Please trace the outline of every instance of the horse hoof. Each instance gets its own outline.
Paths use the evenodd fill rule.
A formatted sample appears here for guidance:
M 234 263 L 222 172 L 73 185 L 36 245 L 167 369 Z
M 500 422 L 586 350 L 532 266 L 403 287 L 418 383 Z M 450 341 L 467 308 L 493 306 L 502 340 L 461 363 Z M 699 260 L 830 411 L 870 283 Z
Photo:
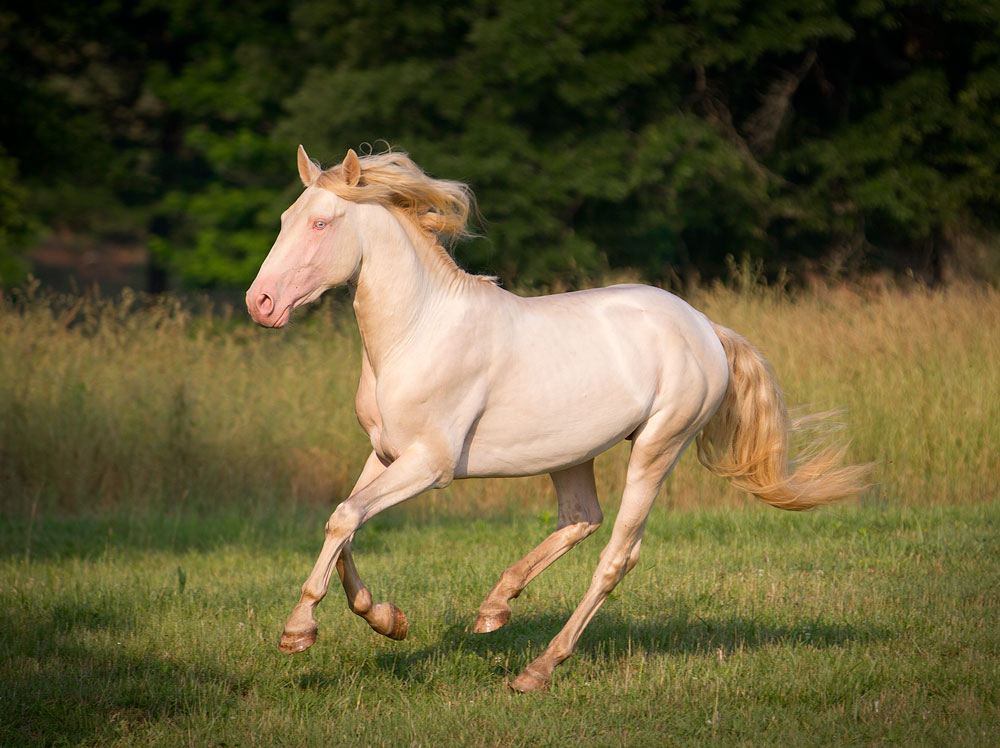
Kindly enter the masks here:
M 487 612 L 488 613 L 480 612 L 473 626 L 473 632 L 479 634 L 492 632 L 497 630 L 509 622 L 511 615 L 510 609 Z
M 303 651 L 311 646 L 315 643 L 317 636 L 317 628 L 309 631 L 293 633 L 286 631 L 282 634 L 278 647 L 281 652 L 287 654 L 293 654 Z
M 522 693 L 544 691 L 548 686 L 549 680 L 532 673 L 527 669 L 509 684 L 511 690 Z
M 405 639 L 408 633 L 408 621 L 404 613 L 391 603 L 385 603 L 389 609 L 389 624 L 386 630 L 374 629 L 379 633 L 391 639 L 399 641 Z

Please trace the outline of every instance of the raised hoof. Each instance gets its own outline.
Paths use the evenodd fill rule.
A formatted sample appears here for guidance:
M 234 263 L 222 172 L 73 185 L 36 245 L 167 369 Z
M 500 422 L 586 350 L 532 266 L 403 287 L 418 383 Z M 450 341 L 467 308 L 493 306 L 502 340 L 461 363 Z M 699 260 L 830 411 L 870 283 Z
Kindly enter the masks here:
M 473 626 L 473 632 L 479 634 L 492 632 L 497 630 L 509 622 L 511 615 L 510 609 L 485 612 L 480 611 Z
M 533 673 L 527 669 L 508 684 L 513 691 L 522 693 L 543 691 L 549 686 L 549 680 Z
M 378 626 L 370 624 L 375 631 L 391 639 L 399 641 L 405 639 L 408 633 L 408 621 L 404 613 L 391 603 L 383 603 L 376 607 L 381 608 L 384 604 L 388 609 L 388 625 L 382 626 Z
M 317 636 L 317 628 L 309 631 L 293 633 L 285 631 L 282 635 L 278 647 L 281 652 L 287 654 L 293 654 L 303 651 L 311 646 L 315 643 Z

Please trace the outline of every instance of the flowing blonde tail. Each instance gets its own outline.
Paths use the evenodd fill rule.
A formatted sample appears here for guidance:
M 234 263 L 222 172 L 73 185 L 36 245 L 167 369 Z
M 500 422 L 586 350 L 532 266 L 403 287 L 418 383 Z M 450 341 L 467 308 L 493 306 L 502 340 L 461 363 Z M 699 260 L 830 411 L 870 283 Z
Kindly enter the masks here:
M 861 492 L 868 484 L 870 465 L 839 466 L 847 447 L 822 447 L 822 440 L 815 438 L 805 446 L 803 457 L 793 466 L 789 465 L 789 437 L 807 426 L 814 426 L 827 420 L 830 414 L 820 414 L 790 422 L 783 396 L 768 364 L 753 345 L 737 333 L 713 323 L 713 328 L 721 341 L 728 360 L 730 376 L 728 388 L 719 409 L 696 439 L 699 461 L 713 473 L 727 478 L 736 486 L 779 508 L 797 511 L 832 502 Z

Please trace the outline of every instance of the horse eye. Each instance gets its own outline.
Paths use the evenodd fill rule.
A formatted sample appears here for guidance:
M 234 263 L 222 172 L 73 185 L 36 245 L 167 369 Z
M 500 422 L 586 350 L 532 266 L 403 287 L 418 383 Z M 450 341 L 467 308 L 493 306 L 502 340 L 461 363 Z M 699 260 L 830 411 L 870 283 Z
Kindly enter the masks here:
M 325 228 L 326 224 L 326 222 L 321 220 L 316 220 L 313 225 L 313 228 L 317 229 L 321 229 Z

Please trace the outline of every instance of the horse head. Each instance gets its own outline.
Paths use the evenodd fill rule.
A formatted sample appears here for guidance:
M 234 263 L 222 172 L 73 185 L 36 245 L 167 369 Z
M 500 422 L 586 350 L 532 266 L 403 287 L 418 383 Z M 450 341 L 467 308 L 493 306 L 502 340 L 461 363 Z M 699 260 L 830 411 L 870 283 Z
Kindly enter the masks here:
M 317 183 L 324 173 L 300 144 L 297 158 L 299 175 L 305 187 L 298 199 L 282 213 L 280 232 L 246 295 L 247 309 L 253 320 L 262 326 L 279 328 L 286 325 L 293 310 L 318 298 L 329 288 L 344 284 L 358 275 L 361 263 L 361 244 L 351 218 L 353 203 L 336 195 L 334 191 Z M 349 150 L 340 168 L 326 172 L 326 178 L 341 178 L 347 187 L 356 187 L 361 179 L 361 166 L 355 150 Z

